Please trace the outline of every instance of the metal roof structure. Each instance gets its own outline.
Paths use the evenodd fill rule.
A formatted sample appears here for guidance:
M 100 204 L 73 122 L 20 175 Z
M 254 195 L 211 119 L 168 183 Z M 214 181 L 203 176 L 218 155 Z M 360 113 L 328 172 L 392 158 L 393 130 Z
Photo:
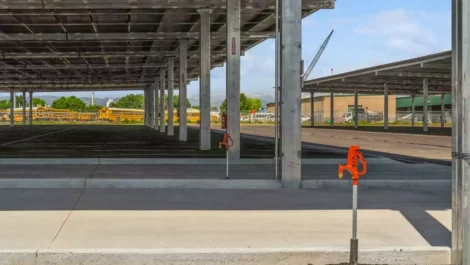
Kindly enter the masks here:
M 211 67 L 222 66 L 226 59 L 226 0 L 1 0 L 0 5 L 0 91 L 7 91 L 11 88 L 20 90 L 39 91 L 125 90 L 141 90 L 154 83 L 159 69 L 166 66 L 166 57 L 179 57 L 179 39 L 188 39 L 188 80 L 198 79 L 199 73 L 199 8 L 212 8 L 211 21 Z M 244 51 L 275 35 L 275 0 L 241 0 L 241 50 Z M 323 8 L 334 8 L 334 0 L 302 0 L 302 12 L 303 18 Z M 178 84 L 178 75 L 175 75 L 175 84 Z M 177 59 L 174 71 L 178 71 Z
M 452 55 L 451 51 L 439 53 L 407 60 L 371 67 L 349 72 L 310 80 L 306 81 L 304 86 L 301 92 L 323 92 L 346 93 L 354 93 L 356 88 L 358 93 L 369 94 L 384 94 L 384 84 L 388 84 L 389 94 L 406 94 L 415 95 L 423 93 L 423 79 L 428 79 L 429 85 L 429 94 L 451 93 L 452 63 Z

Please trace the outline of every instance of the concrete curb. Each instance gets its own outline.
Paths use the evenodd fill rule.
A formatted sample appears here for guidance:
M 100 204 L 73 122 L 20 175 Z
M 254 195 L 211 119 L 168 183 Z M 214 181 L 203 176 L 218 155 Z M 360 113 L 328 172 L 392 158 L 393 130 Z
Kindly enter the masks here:
M 452 180 L 359 180 L 359 187 L 362 189 L 398 189 L 402 190 L 423 189 L 451 189 Z M 350 188 L 352 184 L 350 180 L 341 180 L 302 180 L 302 188 L 307 189 L 325 189 L 346 188 Z
M 85 178 L 75 178 L 53 179 L 42 179 L 20 178 L 13 178 L 11 179 L 0 179 L 0 188 L 85 188 Z
M 228 180 L 220 179 L 185 179 L 183 180 L 167 179 L 92 179 L 86 179 L 86 188 L 153 188 L 157 189 L 162 188 L 197 188 L 220 189 L 280 189 L 282 186 L 281 182 L 274 180 L 248 180 L 232 179 Z
M 99 165 L 100 163 L 99 158 L 2 158 L 0 161 L 0 165 Z
M 198 165 L 202 164 L 207 165 L 226 165 L 226 158 L 100 158 L 100 164 L 105 165 L 120 164 L 118 165 L 132 164 L 163 165 L 161 164 L 170 165 L 179 165 L 181 164 Z M 240 165 L 259 164 L 274 164 L 274 159 L 234 159 L 229 162 L 232 164 Z
M 325 264 L 336 264 L 349 261 L 349 254 L 347 249 L 316 248 L 312 249 L 304 248 L 300 249 L 150 249 L 146 250 L 140 249 L 61 249 L 57 250 L 51 249 L 0 251 L 0 265 L 15 265 L 19 264 L 28 265 L 60 265 L 64 264 L 73 265 L 106 265 L 110 264 L 121 265 L 145 265 L 149 264 L 176 265 L 190 264 L 195 265 L 213 265 L 218 264 L 233 265 L 237 264 L 252 265 L 265 265 L 280 264 L 287 265 L 310 264 L 320 265 Z M 416 264 L 421 265 L 444 264 L 450 264 L 450 249 L 442 247 L 425 247 L 421 248 L 397 248 L 360 250 L 359 259 L 361 263 L 374 264 Z

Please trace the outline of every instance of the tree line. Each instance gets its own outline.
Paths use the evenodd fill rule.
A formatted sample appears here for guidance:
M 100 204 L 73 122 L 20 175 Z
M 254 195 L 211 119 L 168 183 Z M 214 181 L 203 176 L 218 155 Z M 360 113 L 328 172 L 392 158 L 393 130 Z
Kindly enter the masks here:
M 19 108 L 23 106 L 25 103 L 27 108 L 29 106 L 28 102 L 25 102 L 25 100 L 22 95 L 18 95 L 20 96 L 16 96 L 15 104 L 15 108 Z M 46 106 L 46 102 L 43 100 L 39 98 L 34 98 L 32 99 L 33 107 Z M 11 104 L 10 100 L 0 100 L 0 109 L 9 109 Z

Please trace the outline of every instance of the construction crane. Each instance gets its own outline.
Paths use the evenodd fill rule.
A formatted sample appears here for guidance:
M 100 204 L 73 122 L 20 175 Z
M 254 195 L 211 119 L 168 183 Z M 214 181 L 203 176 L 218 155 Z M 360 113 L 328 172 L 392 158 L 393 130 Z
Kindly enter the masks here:
M 305 82 L 312 71 L 316 64 L 320 58 L 325 49 L 328 44 L 330 39 L 334 32 L 334 30 L 331 31 L 331 32 L 320 47 L 312 61 L 306 71 L 302 76 L 302 82 Z

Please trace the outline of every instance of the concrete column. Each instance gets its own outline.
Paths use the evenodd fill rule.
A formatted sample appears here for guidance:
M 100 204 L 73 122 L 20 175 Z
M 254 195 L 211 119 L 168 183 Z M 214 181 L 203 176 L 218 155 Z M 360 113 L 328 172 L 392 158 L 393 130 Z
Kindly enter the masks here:
M 423 123 L 423 130 L 424 132 L 428 132 L 428 119 L 429 121 L 428 114 L 428 83 L 429 83 L 427 78 L 423 79 L 423 112 L 424 116 Z
M 300 188 L 301 178 L 301 75 L 301 1 L 291 1 L 283 0 L 281 3 L 281 59 L 281 79 L 282 101 L 281 118 L 282 122 L 281 127 L 281 171 L 282 183 L 285 188 Z
M 25 125 L 26 125 L 26 91 L 23 91 L 22 94 L 23 98 L 22 109 L 22 124 Z
M 150 112 L 150 128 L 152 128 L 152 130 L 155 126 L 155 89 L 155 84 L 152 84 L 149 89 L 149 95 L 150 99 L 149 99 L 151 103 Z
M 463 16 L 462 0 L 452 0 L 452 153 L 457 154 L 463 152 L 462 147 L 463 138 L 468 137 L 468 131 L 466 136 L 463 129 L 463 121 L 462 72 L 462 63 L 464 58 L 463 51 L 463 35 L 462 37 L 463 23 L 470 25 L 469 15 Z M 463 186 L 464 186 L 463 165 L 466 162 L 454 154 L 452 157 L 452 213 L 451 264 L 462 265 L 462 256 L 463 222 L 464 216 L 468 218 L 468 197 L 465 198 L 465 205 L 464 203 Z M 470 254 L 468 246 L 469 241 L 467 236 L 465 251 L 465 256 Z M 466 234 L 469 234 L 470 227 L 467 221 Z M 467 177 L 464 183 L 470 183 Z M 467 52 L 466 61 L 468 66 L 468 54 Z M 466 51 L 468 52 L 469 48 L 467 42 Z M 464 214 L 464 204 L 466 209 Z M 467 154 L 469 152 L 467 147 Z M 468 33 L 465 35 L 468 37 Z
M 187 82 L 187 40 L 180 40 L 179 55 L 179 96 L 180 100 L 179 105 L 179 141 L 187 141 Z
M 229 150 L 230 158 L 236 159 L 240 158 L 240 0 L 227 0 L 227 47 L 226 84 L 227 112 L 227 133 L 230 134 L 233 141 L 233 145 Z
M 412 110 L 411 119 L 411 126 L 414 127 L 415 127 L 415 117 L 416 119 L 415 112 L 415 95 L 412 95 L 411 98 L 411 106 Z
M 174 108 L 173 103 L 174 78 L 174 57 L 169 57 L 168 59 L 167 57 L 168 77 L 168 128 L 167 135 L 169 136 L 173 136 L 174 134 L 174 122 L 173 120 L 174 116 L 173 112 Z
M 13 127 L 14 125 L 14 116 L 15 100 L 15 93 L 13 89 L 10 89 L 10 127 Z
M 148 126 L 148 121 L 147 117 L 148 113 L 148 102 L 147 89 L 142 90 L 144 91 L 143 96 L 144 94 L 144 125 L 147 126 Z
M 211 150 L 211 140 L 210 117 L 210 78 L 211 56 L 211 43 L 210 26 L 211 22 L 210 19 L 211 9 L 198 9 L 200 16 L 200 36 L 199 40 L 200 46 L 200 68 L 201 72 L 200 77 L 200 150 Z
M 311 114 L 310 112 L 311 116 L 311 126 L 314 127 L 314 117 L 315 119 L 314 115 L 315 117 L 314 104 L 314 92 L 311 92 Z
M 332 91 L 330 94 L 330 126 L 333 127 L 334 127 L 334 94 Z
M 31 91 L 29 91 L 29 125 L 32 126 L 33 124 L 33 92 Z
M 161 68 L 160 71 L 160 75 L 159 79 L 160 83 L 160 125 L 160 131 L 161 133 L 165 133 L 165 97 L 164 99 L 165 93 L 165 78 L 166 72 L 164 68 Z
M 444 102 L 445 94 L 441 94 L 441 128 L 444 128 L 445 126 L 445 120 L 446 122 L 445 113 L 445 106 Z
M 158 130 L 159 130 L 159 92 L 158 87 L 159 83 L 159 79 L 157 77 L 154 84 L 154 91 L 153 89 L 154 95 L 153 93 L 154 99 L 154 119 L 155 121 L 153 129 Z
M 387 130 L 389 126 L 389 109 L 388 104 L 389 106 L 388 93 L 388 85 L 386 84 L 384 84 L 384 129 Z
M 356 88 L 354 91 L 354 128 L 358 129 L 358 121 L 359 117 L 358 112 L 358 91 Z

